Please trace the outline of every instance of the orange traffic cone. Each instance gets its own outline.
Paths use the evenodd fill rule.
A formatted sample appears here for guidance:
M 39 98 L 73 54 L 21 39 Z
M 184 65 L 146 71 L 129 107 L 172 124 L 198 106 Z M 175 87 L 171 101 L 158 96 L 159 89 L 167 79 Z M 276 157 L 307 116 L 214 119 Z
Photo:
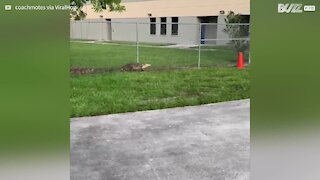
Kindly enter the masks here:
M 245 68 L 244 61 L 243 52 L 239 52 L 238 58 L 238 62 L 237 67 L 239 69 L 244 69 Z

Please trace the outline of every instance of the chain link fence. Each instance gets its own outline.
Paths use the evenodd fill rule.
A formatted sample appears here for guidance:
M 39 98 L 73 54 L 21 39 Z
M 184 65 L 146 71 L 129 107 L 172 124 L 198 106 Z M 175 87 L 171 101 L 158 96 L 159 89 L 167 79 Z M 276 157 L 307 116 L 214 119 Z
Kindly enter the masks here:
M 151 65 L 150 70 L 171 69 L 196 68 L 218 66 L 235 66 L 237 62 L 237 54 L 239 51 L 244 52 L 246 63 L 250 64 L 249 48 L 250 50 L 250 24 L 238 24 L 198 23 L 173 23 L 163 22 L 157 23 L 133 22 L 116 22 L 108 20 L 102 20 L 94 21 L 84 20 L 82 21 L 71 21 L 70 26 L 71 52 L 71 66 L 82 68 L 104 68 L 110 70 L 118 70 L 122 67 L 128 64 L 138 63 Z

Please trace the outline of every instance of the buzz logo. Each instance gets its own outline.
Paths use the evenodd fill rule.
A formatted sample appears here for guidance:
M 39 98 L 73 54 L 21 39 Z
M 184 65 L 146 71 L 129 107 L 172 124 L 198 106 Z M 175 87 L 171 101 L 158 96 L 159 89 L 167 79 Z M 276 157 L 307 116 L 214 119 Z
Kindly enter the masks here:
M 290 4 L 286 3 L 288 4 L 278 4 L 278 13 L 302 13 L 303 11 L 302 7 L 304 6 L 301 4 Z

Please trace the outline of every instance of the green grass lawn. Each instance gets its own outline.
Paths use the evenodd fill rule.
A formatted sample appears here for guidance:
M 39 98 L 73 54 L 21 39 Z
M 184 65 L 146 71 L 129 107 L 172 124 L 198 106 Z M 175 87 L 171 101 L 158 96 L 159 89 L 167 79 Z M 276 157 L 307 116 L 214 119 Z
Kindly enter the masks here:
M 133 72 L 119 72 L 71 77 L 71 95 L 72 117 L 88 116 L 137 111 L 157 109 L 211 103 L 249 98 L 249 70 L 238 70 L 235 68 L 215 68 L 210 68 L 183 70 L 169 71 Z M 103 62 L 107 62 L 104 58 L 94 55 L 94 52 L 103 52 L 105 51 L 104 46 L 88 45 L 76 45 L 74 44 L 72 48 L 73 54 L 77 54 L 77 58 L 73 58 L 73 63 L 82 56 L 89 58 L 91 53 L 94 57 L 91 62 L 89 59 L 84 62 L 76 61 L 80 65 L 103 66 Z M 113 53 L 105 57 L 111 57 L 114 59 L 119 59 L 120 54 Z M 82 53 L 81 51 L 75 52 L 77 50 L 83 50 L 83 46 L 90 48 Z M 153 61 L 160 60 L 156 56 Z M 116 60 L 111 61 L 116 65 Z M 183 52 L 180 56 L 182 59 Z M 188 55 L 184 56 L 188 59 Z M 127 47 L 122 47 L 123 50 Z M 97 47 L 97 49 L 92 48 Z
M 117 69 L 129 63 L 136 63 L 136 47 L 131 45 L 125 44 L 121 45 L 115 44 L 90 44 L 78 42 L 71 42 L 70 50 L 71 64 L 72 67 L 100 67 L 113 69 Z M 185 68 L 186 67 L 197 67 L 198 61 L 198 50 L 193 48 L 187 49 L 181 49 L 165 48 L 158 46 L 152 47 L 140 47 L 140 63 L 151 64 L 151 69 Z M 210 51 L 201 51 L 201 66 L 205 67 L 235 65 L 237 59 L 232 49 L 228 48 L 221 48 Z

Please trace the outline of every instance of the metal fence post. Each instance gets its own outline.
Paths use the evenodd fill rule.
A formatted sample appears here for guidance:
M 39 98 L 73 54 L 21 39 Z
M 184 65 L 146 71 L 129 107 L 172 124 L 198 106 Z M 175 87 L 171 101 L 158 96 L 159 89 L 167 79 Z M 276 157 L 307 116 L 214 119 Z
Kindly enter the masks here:
M 139 50 L 139 25 L 137 21 L 136 24 L 136 60 L 138 64 L 140 61 L 139 54 L 140 56 L 139 52 L 140 48 Z
M 87 21 L 86 24 L 85 28 L 86 26 L 85 30 L 86 29 L 85 31 L 86 35 L 86 40 L 90 39 L 88 37 L 88 28 L 89 30 L 91 26 L 91 22 L 89 21 Z
M 83 28 L 82 21 L 80 21 L 80 28 L 81 26 L 80 31 L 80 40 L 84 39 L 83 38 Z
M 199 26 L 199 43 L 198 52 L 199 50 L 198 55 L 198 67 L 200 70 L 201 66 L 201 50 L 202 36 L 201 38 L 202 32 L 201 33 L 202 29 L 202 23 L 200 23 Z
M 70 30 L 69 34 L 70 32 L 70 38 L 72 41 L 73 37 L 73 34 L 72 21 L 70 21 L 69 26 Z
M 90 34 L 89 35 L 90 31 L 90 30 L 92 26 L 91 22 L 92 23 L 89 19 L 88 24 L 88 26 L 86 26 L 86 36 L 87 40 L 89 40 Z
M 103 37 L 103 22 L 104 21 L 100 22 L 100 29 L 101 27 L 100 34 L 100 39 L 102 42 L 104 38 Z

